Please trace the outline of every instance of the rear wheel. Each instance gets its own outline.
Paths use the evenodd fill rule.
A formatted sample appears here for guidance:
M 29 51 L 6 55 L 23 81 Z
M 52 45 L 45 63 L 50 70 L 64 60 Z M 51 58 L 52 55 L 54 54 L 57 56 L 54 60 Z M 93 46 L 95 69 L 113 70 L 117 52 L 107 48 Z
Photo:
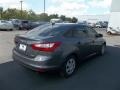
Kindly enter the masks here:
M 63 77 L 67 78 L 74 74 L 74 73 L 76 70 L 77 63 L 76 62 L 76 57 L 74 56 L 70 56 L 66 58 L 66 62 L 64 63 L 60 72 L 60 73 Z
M 105 54 L 105 50 L 106 46 L 105 44 L 103 45 L 102 45 L 98 53 L 98 55 L 104 55 Z

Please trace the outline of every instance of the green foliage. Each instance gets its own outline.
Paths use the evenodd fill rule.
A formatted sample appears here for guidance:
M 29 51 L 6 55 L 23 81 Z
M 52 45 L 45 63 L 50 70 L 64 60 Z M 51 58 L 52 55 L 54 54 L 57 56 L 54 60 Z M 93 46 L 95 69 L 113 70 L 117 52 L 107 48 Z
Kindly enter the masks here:
M 65 21 L 66 20 L 66 16 L 62 15 L 60 17 L 61 20 Z
M 75 17 L 72 18 L 72 23 L 75 23 L 79 20 Z
M 39 14 L 37 14 L 32 10 L 27 11 L 25 10 L 22 11 L 17 9 L 12 9 L 8 8 L 8 9 L 3 11 L 3 8 L 1 8 L 0 11 L 2 18 L 3 19 L 7 19 L 5 20 L 12 19 L 23 19 L 35 21 L 39 20 L 40 21 L 48 21 L 48 23 L 51 19 L 55 18 L 59 18 L 64 21 L 67 21 L 75 23 L 79 20 L 75 17 L 72 18 L 68 17 L 67 17 L 64 15 L 59 16 L 58 14 L 53 14 L 49 15 L 46 13 L 42 13 L 38 15 Z M 21 14 L 22 12 L 22 16 Z
M 0 20 L 2 17 L 3 9 L 4 8 L 0 7 Z

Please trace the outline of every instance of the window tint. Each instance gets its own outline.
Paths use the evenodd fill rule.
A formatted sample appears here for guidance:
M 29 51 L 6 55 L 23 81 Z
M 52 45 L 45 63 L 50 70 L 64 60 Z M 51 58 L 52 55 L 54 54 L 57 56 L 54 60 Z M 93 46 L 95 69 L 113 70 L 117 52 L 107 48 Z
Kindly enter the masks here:
M 89 36 L 92 37 L 96 37 L 94 36 L 98 33 L 92 28 L 88 27 L 86 29 L 88 33 Z
M 66 37 L 73 37 L 73 31 L 72 30 L 68 30 L 64 35 Z
M 87 33 L 85 32 L 85 28 L 81 27 L 77 27 L 74 31 L 73 29 L 73 36 L 76 37 L 81 37 L 82 38 L 87 37 Z

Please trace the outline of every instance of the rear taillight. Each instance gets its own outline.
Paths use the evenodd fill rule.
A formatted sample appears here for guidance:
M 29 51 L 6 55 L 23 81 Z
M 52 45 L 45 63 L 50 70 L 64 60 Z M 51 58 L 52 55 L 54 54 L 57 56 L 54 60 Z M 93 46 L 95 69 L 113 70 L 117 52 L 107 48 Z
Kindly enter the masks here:
M 42 43 L 32 44 L 32 49 L 46 52 L 52 52 L 57 48 L 60 46 L 61 42 L 51 42 L 49 43 Z

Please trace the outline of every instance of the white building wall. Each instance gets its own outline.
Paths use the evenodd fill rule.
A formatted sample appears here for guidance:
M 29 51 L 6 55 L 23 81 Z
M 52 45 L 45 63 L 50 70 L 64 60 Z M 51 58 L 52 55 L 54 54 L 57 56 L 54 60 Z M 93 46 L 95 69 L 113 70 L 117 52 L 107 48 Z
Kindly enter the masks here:
M 117 29 L 117 27 L 120 27 L 120 0 L 114 0 L 112 1 L 111 12 L 109 22 L 109 26 L 107 27 L 113 27 L 111 28 Z
M 83 15 L 79 16 L 79 21 L 85 21 L 92 22 L 95 23 L 93 22 L 104 21 L 109 21 L 110 15 L 108 14 L 104 15 Z

